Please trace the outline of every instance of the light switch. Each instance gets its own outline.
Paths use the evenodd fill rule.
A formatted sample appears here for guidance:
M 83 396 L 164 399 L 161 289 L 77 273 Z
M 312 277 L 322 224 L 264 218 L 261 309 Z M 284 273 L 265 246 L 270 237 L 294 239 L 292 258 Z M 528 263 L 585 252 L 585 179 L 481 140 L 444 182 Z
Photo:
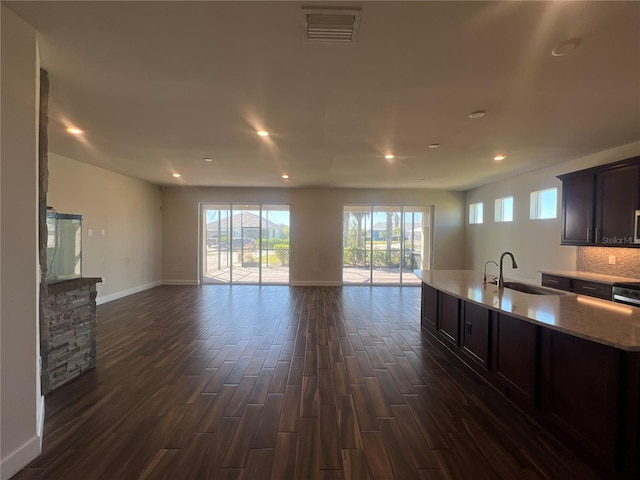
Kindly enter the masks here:
M 616 257 L 613 255 L 609 255 L 608 263 L 611 265 L 615 265 L 616 263 Z

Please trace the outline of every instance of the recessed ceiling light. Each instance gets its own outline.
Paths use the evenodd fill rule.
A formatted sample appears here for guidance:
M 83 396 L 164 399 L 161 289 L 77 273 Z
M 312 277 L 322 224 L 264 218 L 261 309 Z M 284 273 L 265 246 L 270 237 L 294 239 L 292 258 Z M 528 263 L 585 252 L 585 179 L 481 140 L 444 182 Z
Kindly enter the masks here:
M 173 173 L 173 177 L 178 178 L 182 176 L 181 174 L 177 173 Z
M 430 150 L 431 149 L 435 149 L 440 147 L 441 145 L 438 143 L 433 143 L 429 145 Z
M 506 157 L 506 155 L 501 154 L 494 156 L 494 160 L 499 161 L 504 160 Z
M 480 118 L 484 116 L 485 116 L 486 112 L 481 110 L 479 110 L 477 111 L 471 112 L 468 116 L 473 119 Z
M 262 137 L 268 137 L 269 135 L 270 134 L 266 131 L 262 130 L 261 131 L 257 131 L 257 134 Z
M 213 162 L 213 159 L 209 157 L 205 157 L 204 156 L 203 161 L 208 162 Z
M 387 159 L 393 159 L 396 157 L 392 154 L 386 154 L 384 158 Z
M 561 43 L 551 51 L 552 56 L 559 57 L 564 56 L 568 54 L 580 45 L 580 39 L 574 38 Z
M 289 175 L 287 174 L 282 174 L 281 177 L 283 179 L 289 179 Z
M 84 133 L 83 130 L 80 129 L 76 127 L 68 127 L 67 130 L 68 133 L 75 135 L 80 135 Z

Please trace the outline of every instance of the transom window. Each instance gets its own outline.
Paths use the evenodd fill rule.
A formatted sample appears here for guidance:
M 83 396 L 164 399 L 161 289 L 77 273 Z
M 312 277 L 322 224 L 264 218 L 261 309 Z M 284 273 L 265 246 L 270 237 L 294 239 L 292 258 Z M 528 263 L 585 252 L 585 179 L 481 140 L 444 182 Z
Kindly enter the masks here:
M 530 219 L 552 219 L 557 217 L 557 187 L 543 190 L 531 192 L 530 197 Z
M 469 224 L 483 224 L 483 202 L 478 203 L 474 203 L 469 205 Z
M 495 200 L 495 222 L 509 222 L 513 221 L 513 196 L 507 197 L 499 198 Z

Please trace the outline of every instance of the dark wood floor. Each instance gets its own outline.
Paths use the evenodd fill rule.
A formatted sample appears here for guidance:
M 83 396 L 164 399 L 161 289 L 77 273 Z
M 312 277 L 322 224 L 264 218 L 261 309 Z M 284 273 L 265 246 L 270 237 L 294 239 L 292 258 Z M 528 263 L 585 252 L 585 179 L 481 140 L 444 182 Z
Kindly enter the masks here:
M 172 287 L 164 286 L 106 304 L 98 308 L 98 367 L 46 397 L 44 453 L 14 478 L 21 479 L 302 479 L 593 479 L 598 477 L 564 448 L 479 379 L 450 363 L 419 329 L 419 288 L 383 287 L 305 288 L 241 286 Z

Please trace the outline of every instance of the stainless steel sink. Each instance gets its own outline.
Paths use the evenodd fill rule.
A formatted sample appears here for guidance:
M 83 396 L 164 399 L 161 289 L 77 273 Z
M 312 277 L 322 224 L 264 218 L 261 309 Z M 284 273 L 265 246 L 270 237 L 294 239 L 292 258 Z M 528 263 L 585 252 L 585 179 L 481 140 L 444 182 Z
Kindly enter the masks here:
M 504 287 L 519 291 L 525 293 L 535 295 L 565 295 L 565 293 L 560 291 L 546 288 L 540 286 L 527 284 L 516 282 L 505 282 Z

